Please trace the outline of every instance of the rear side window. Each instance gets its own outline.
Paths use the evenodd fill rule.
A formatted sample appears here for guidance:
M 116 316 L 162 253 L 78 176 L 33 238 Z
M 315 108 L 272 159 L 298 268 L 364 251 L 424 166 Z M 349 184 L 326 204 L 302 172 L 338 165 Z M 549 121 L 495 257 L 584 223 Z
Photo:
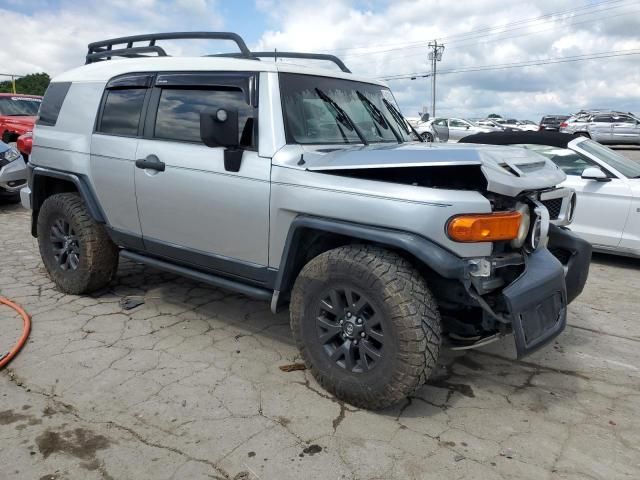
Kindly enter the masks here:
M 613 119 L 610 115 L 597 115 L 599 116 L 595 116 L 592 121 L 595 122 L 606 123 L 610 123 L 614 120 Z
M 155 125 L 154 138 L 192 142 L 201 142 L 200 133 L 200 113 L 205 110 L 210 110 L 216 107 L 237 108 L 240 128 L 239 139 L 240 144 L 247 147 L 254 146 L 254 108 L 248 104 L 246 95 L 241 88 L 229 86 L 218 86 L 214 88 L 199 89 L 171 88 L 163 88 L 160 95 Z
M 114 135 L 129 136 L 137 136 L 138 134 L 145 96 L 147 89 L 143 88 L 123 88 L 121 89 L 111 89 L 106 91 L 106 96 L 102 110 L 102 115 L 96 132 Z
M 49 126 L 55 126 L 61 109 L 72 82 L 56 82 L 49 85 L 42 100 L 39 111 L 39 118 L 35 124 Z

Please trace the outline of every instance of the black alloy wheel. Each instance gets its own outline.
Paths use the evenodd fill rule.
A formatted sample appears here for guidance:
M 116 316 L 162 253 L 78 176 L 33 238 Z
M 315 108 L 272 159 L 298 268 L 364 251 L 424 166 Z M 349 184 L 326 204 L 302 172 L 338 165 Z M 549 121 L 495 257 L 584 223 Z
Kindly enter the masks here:
M 80 245 L 78 236 L 68 221 L 63 218 L 58 218 L 52 225 L 50 231 L 50 239 L 55 260 L 60 268 L 65 271 L 69 270 L 76 271 L 80 262 Z
M 316 329 L 319 341 L 322 345 L 323 350 L 330 360 L 340 367 L 350 372 L 357 373 L 366 372 L 376 367 L 383 360 L 385 338 L 382 323 L 382 317 L 376 310 L 373 303 L 363 294 L 354 289 L 347 287 L 331 287 L 321 295 L 318 303 L 316 321 Z

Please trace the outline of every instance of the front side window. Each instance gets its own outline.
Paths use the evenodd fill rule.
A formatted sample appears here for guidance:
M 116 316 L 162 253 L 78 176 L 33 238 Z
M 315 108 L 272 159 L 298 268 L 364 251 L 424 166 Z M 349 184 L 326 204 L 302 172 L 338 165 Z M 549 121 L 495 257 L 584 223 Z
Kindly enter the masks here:
M 102 112 L 102 116 L 97 131 L 100 133 L 125 136 L 137 136 L 140 124 L 145 95 L 147 90 L 143 88 L 124 88 L 107 90 Z
M 411 141 L 411 131 L 401 114 L 390 91 L 383 86 L 342 79 L 289 73 L 280 73 L 280 87 L 288 142 L 302 144 L 323 144 L 362 143 L 361 134 L 368 143 Z
M 250 147 L 255 145 L 254 130 L 254 109 L 247 103 L 246 96 L 242 89 L 229 86 L 220 86 L 212 88 L 163 88 L 160 95 L 154 133 L 154 138 L 192 142 L 201 142 L 200 131 L 200 113 L 205 110 L 213 110 L 217 108 L 237 109 L 240 128 L 240 145 Z
M 439 126 L 446 127 L 447 125 L 447 119 L 438 119 L 434 121 L 434 124 Z
M 2 96 L 0 99 L 0 115 L 9 116 L 33 116 L 37 115 L 41 102 L 39 98 L 26 97 L 20 96 Z
M 593 117 L 592 121 L 598 123 L 610 123 L 614 120 L 613 119 L 610 115 L 600 115 Z
M 462 128 L 467 127 L 466 121 L 465 123 L 464 121 L 457 119 L 451 119 L 450 122 L 449 121 L 451 127 L 460 127 Z
M 628 123 L 632 124 L 636 123 L 636 120 L 630 116 L 626 115 L 619 115 L 621 116 L 613 117 L 614 122 L 619 123 Z

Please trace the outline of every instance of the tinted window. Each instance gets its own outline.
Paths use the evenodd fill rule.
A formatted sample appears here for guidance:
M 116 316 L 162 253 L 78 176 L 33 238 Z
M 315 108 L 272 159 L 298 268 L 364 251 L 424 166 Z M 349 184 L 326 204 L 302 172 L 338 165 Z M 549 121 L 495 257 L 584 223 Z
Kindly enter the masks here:
M 632 117 L 625 115 L 619 115 L 621 116 L 613 117 L 614 122 L 621 123 L 636 123 L 635 119 L 632 118 Z
M 240 128 L 240 144 L 244 146 L 251 146 L 255 144 L 253 128 L 254 122 L 254 112 L 252 107 L 247 104 L 245 94 L 240 88 L 226 87 L 218 87 L 213 89 L 163 89 L 160 96 L 155 126 L 154 137 L 158 138 L 194 142 L 200 142 L 200 113 L 205 110 L 212 110 L 223 107 L 231 109 L 237 109 Z
M 39 98 L 24 97 L 16 95 L 17 96 L 4 96 L 0 97 L 0 115 L 17 116 L 36 116 L 41 103 Z
M 102 116 L 98 132 L 116 135 L 131 136 L 137 136 L 143 106 L 146 89 L 136 88 L 138 89 L 116 89 L 107 91 Z
M 40 125 L 55 126 L 60 111 L 65 98 L 71 85 L 71 82 L 62 82 L 60 83 L 52 83 L 48 86 L 41 104 L 39 112 L 39 117 L 36 123 Z
M 611 123 L 613 120 L 611 116 L 609 115 L 599 115 L 594 117 L 593 117 L 592 121 L 595 122 L 607 123 Z

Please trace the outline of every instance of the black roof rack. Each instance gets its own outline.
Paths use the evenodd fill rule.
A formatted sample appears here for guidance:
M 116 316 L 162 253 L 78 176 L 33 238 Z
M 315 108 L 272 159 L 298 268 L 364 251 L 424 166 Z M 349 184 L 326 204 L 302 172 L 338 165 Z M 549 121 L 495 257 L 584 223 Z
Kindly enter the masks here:
M 111 59 L 113 57 L 143 57 L 150 53 L 154 53 L 158 56 L 168 56 L 165 50 L 154 43 L 159 40 L 196 39 L 230 40 L 236 43 L 240 51 L 233 55 L 241 58 L 256 59 L 257 57 L 250 52 L 243 39 L 237 34 L 230 32 L 172 32 L 168 33 L 147 34 L 122 37 L 95 42 L 88 44 L 88 51 L 86 57 L 86 64 L 92 63 L 98 61 Z M 148 42 L 148 45 L 134 46 L 134 42 Z M 114 46 L 120 46 L 123 48 L 114 48 Z
M 306 59 L 323 60 L 332 62 L 338 66 L 344 73 L 352 73 L 342 61 L 342 60 L 335 56 L 330 54 L 308 53 L 292 52 L 286 52 L 274 51 L 272 52 L 251 52 L 255 57 L 274 58 L 274 59 L 281 58 Z
M 250 52 L 256 58 L 286 58 L 309 59 L 329 61 L 337 65 L 344 73 L 352 73 L 341 60 L 336 56 L 329 54 L 311 53 L 293 52 L 268 51 L 264 52 Z M 239 57 L 238 53 L 230 52 L 232 53 L 213 54 L 207 56 L 214 57 Z

